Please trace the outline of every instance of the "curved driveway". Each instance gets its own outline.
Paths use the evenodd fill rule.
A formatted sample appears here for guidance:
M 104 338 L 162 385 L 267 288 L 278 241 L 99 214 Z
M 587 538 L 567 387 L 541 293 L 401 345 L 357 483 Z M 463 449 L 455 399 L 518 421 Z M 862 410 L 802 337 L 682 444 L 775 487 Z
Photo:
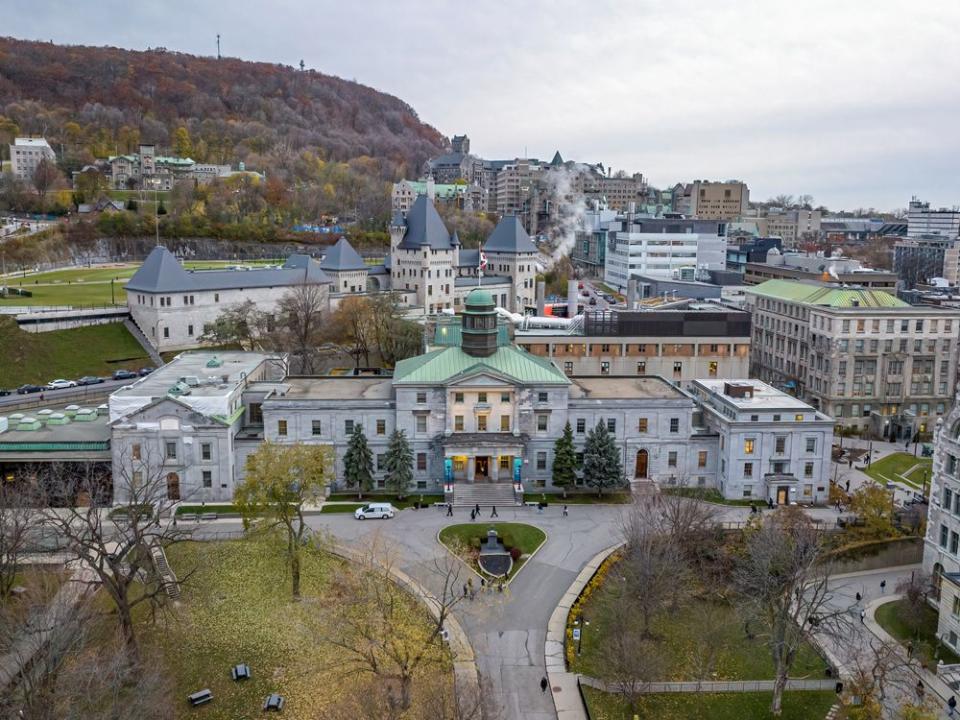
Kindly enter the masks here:
M 620 540 L 620 517 L 625 506 L 569 505 L 569 517 L 562 517 L 562 505 L 552 505 L 539 515 L 535 508 L 498 508 L 500 522 L 526 522 L 547 532 L 547 541 L 523 567 L 504 594 L 488 591 L 471 602 L 461 602 L 454 610 L 474 649 L 479 672 L 494 694 L 491 705 L 500 708 L 502 720 L 554 720 L 557 716 L 551 696 L 541 692 L 539 682 L 545 675 L 544 645 L 550 615 L 583 566 L 599 552 Z M 443 509 L 405 510 L 389 521 L 357 521 L 349 514 L 312 515 L 307 519 L 312 528 L 328 531 L 344 544 L 359 543 L 379 532 L 396 556 L 393 564 L 428 588 L 435 588 L 436 578 L 434 560 L 446 552 L 436 539 L 438 531 L 449 524 L 470 522 L 468 511 L 458 510 L 454 518 L 447 518 Z M 222 521 L 200 525 L 199 534 L 240 528 L 239 522 Z M 722 508 L 719 520 L 742 520 L 748 512 L 747 508 Z M 811 510 L 812 516 L 837 517 L 833 510 Z M 487 511 L 478 523 L 489 522 Z

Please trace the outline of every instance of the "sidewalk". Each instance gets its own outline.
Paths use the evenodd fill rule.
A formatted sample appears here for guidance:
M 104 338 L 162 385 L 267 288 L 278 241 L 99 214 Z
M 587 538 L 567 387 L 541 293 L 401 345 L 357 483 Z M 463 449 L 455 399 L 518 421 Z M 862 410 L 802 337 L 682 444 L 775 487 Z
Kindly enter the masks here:
M 718 693 L 739 693 L 773 691 L 775 680 L 745 680 L 743 681 L 696 681 L 640 683 L 643 693 L 697 693 L 701 692 Z M 808 691 L 835 690 L 836 679 L 787 679 L 786 690 L 804 690 Z M 580 684 L 613 693 L 618 691 L 617 685 L 599 679 L 580 675 Z

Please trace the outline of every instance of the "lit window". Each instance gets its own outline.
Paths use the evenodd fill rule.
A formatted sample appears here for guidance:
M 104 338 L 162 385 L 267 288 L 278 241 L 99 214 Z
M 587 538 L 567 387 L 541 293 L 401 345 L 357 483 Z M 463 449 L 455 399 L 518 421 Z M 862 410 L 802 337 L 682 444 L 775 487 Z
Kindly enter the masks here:
M 287 420 L 278 420 L 277 432 L 279 436 L 287 436 Z
M 755 439 L 748 438 L 744 440 L 744 454 L 754 454 Z

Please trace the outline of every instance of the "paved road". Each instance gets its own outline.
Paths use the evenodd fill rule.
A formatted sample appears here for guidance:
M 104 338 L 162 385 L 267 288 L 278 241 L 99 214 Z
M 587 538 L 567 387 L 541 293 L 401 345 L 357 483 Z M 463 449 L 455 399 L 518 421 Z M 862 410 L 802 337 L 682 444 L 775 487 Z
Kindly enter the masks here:
M 619 521 L 624 508 L 616 506 L 571 505 L 569 517 L 563 518 L 560 505 L 551 506 L 541 515 L 533 508 L 499 508 L 500 522 L 522 521 L 545 530 L 549 539 L 519 573 L 505 594 L 488 593 L 469 603 L 460 603 L 455 611 L 472 644 L 481 676 L 491 683 L 506 720 L 554 720 L 556 715 L 551 697 L 542 693 L 538 684 L 545 673 L 544 648 L 547 626 L 552 612 L 582 567 L 596 554 L 619 541 Z M 443 526 L 470 521 L 468 512 L 460 510 L 452 521 L 439 509 L 405 510 L 389 521 L 356 521 L 349 514 L 315 515 L 308 517 L 311 527 L 328 531 L 344 544 L 355 546 L 379 532 L 397 554 L 396 566 L 428 588 L 435 587 L 434 560 L 445 552 L 435 538 Z M 219 521 L 200 525 L 199 534 L 240 531 L 239 521 Z M 725 521 L 743 520 L 750 513 L 747 508 L 722 508 L 719 519 Z M 833 522 L 837 512 L 820 508 L 809 511 L 813 517 Z
M 51 390 L 23 395 L 17 395 L 14 391 L 10 395 L 0 396 L 0 413 L 2 408 L 22 404 L 41 404 L 41 393 L 43 396 L 42 404 L 47 405 L 68 404 L 72 402 L 81 402 L 85 398 L 93 396 L 105 396 L 121 387 L 131 384 L 136 379 L 126 380 L 116 380 L 109 379 L 100 384 L 55 390 Z M 134 371 L 140 368 L 129 368 Z M 15 388 L 6 388 L 12 390 Z

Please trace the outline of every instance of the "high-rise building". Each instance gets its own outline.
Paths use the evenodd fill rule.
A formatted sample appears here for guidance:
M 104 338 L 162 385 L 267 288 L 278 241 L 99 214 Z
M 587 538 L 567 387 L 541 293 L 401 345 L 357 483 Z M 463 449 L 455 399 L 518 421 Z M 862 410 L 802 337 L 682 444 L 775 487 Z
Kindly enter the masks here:
M 921 202 L 914 197 L 908 205 L 907 236 L 911 238 L 936 237 L 957 240 L 960 236 L 960 208 L 956 207 L 950 208 L 930 209 L 930 202 Z
M 882 290 L 829 286 L 786 280 L 770 280 L 746 291 L 747 306 L 753 314 L 752 375 L 793 393 L 834 418 L 837 424 L 894 440 L 930 433 L 937 418 L 943 416 L 953 399 L 956 385 L 960 309 L 910 305 Z
M 55 153 L 44 138 L 29 138 L 17 137 L 9 147 L 11 166 L 11 172 L 18 178 L 25 181 L 30 181 L 38 164 L 43 158 L 55 163 L 56 158 Z
M 679 184 L 674 187 L 673 200 L 674 210 L 692 218 L 707 220 L 733 220 L 746 214 L 749 207 L 749 190 L 746 184 L 739 181 L 713 182 L 705 180 L 696 180 L 689 184 Z

